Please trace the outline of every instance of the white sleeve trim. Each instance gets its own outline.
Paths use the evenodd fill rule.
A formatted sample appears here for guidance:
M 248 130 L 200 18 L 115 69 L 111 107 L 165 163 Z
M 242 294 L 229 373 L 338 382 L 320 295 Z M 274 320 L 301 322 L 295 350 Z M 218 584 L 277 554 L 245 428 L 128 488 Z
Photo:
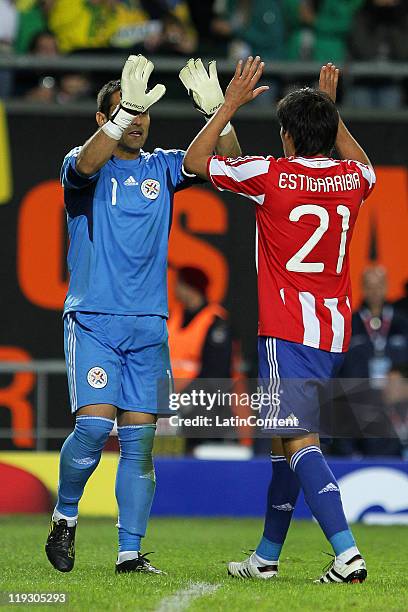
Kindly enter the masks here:
M 270 160 L 257 158 L 252 159 L 242 158 L 238 158 L 233 162 L 237 162 L 237 166 L 232 162 L 227 163 L 216 158 L 212 158 L 211 162 L 211 174 L 214 176 L 226 176 L 237 182 L 241 182 L 269 172 Z
M 376 176 L 374 171 L 372 167 L 357 161 L 356 160 L 356 164 L 360 169 L 363 175 L 363 176 L 367 181 L 369 185 L 370 190 L 372 187 L 376 182 Z
M 181 168 L 181 171 L 184 176 L 188 178 L 196 178 L 197 175 L 195 174 L 191 174 L 186 171 L 183 164 Z

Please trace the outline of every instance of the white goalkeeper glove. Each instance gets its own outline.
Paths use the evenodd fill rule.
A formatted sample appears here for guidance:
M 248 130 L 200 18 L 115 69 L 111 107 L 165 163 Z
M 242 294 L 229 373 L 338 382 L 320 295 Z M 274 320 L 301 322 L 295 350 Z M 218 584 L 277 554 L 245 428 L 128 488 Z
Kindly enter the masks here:
M 187 65 L 179 72 L 179 78 L 192 98 L 195 106 L 199 111 L 205 115 L 206 120 L 210 119 L 224 102 L 224 96 L 218 80 L 217 70 L 215 61 L 209 62 L 208 73 L 199 57 L 195 60 L 193 59 L 188 60 Z M 220 135 L 224 135 L 231 131 L 231 125 L 229 122 Z
M 121 100 L 119 105 L 113 112 L 110 120 L 102 128 L 109 136 L 117 140 L 121 138 L 123 132 L 132 122 L 135 116 L 146 111 L 163 96 L 166 90 L 165 86 L 161 84 L 157 84 L 152 90 L 148 90 L 148 80 L 154 68 L 153 63 L 141 55 L 130 55 L 123 68 L 121 78 Z

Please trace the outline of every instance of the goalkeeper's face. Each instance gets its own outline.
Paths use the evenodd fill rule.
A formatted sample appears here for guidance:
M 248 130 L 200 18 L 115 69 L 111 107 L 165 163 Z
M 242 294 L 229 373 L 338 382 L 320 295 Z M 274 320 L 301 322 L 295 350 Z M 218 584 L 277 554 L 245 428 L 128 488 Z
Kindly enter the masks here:
M 130 126 L 125 130 L 119 142 L 119 146 L 123 149 L 131 153 L 134 152 L 138 152 L 144 145 L 148 136 L 150 124 L 150 120 L 149 111 L 145 111 L 147 112 L 136 115 Z M 110 116 L 120 102 L 120 93 L 116 92 L 111 95 Z

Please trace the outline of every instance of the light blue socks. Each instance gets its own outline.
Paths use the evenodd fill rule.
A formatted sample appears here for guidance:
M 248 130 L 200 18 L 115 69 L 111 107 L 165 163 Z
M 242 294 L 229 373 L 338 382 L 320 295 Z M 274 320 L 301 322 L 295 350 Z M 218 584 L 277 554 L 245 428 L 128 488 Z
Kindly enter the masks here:
M 119 533 L 119 562 L 136 557 L 136 551 L 140 551 L 141 539 L 145 535 L 155 490 L 155 475 L 152 457 L 152 451 L 156 426 L 152 424 L 117 427 L 120 447 L 120 457 L 116 480 L 116 495 L 119 511 L 118 523 Z
M 87 481 L 99 463 L 104 446 L 113 427 L 114 421 L 103 417 L 83 416 L 78 416 L 74 430 L 65 441 L 62 447 L 60 457 L 60 472 L 58 492 L 58 499 L 56 507 L 57 515 L 61 515 L 75 519 L 78 514 L 78 503 L 82 496 Z

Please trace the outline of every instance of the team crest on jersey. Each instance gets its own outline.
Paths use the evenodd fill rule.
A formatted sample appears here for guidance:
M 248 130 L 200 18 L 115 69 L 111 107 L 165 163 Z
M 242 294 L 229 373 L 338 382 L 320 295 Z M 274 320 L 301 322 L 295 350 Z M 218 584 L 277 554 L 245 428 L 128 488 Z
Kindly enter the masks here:
M 160 191 L 160 182 L 154 179 L 147 179 L 142 182 L 141 186 L 141 190 L 144 196 L 152 200 L 156 199 L 159 195 Z
M 87 378 L 88 383 L 92 388 L 100 389 L 104 388 L 107 384 L 108 380 L 108 376 L 106 372 L 103 368 L 97 366 L 92 368 L 88 371 Z

